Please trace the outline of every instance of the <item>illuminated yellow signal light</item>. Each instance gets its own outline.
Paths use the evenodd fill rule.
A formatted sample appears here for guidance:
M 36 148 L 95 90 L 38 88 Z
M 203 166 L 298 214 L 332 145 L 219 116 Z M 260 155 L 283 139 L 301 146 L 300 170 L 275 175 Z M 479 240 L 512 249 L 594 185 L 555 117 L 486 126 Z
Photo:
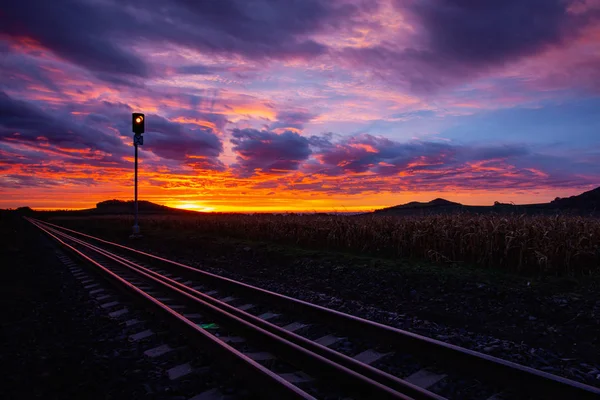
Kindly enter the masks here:
M 137 134 L 141 134 L 144 133 L 144 128 L 145 123 L 144 114 L 140 113 L 132 113 L 132 128 L 133 132 Z

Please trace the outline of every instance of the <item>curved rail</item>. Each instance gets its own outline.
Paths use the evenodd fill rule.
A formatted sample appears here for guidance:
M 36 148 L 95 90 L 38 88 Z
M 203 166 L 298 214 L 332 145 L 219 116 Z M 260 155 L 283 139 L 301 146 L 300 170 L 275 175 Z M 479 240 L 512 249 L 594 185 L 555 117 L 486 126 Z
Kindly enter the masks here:
M 226 363 L 228 367 L 233 367 L 235 372 L 239 375 L 256 390 L 271 399 L 276 400 L 283 398 L 314 400 L 315 398 L 287 381 L 234 348 L 217 339 L 203 329 L 131 283 L 116 274 L 72 246 L 62 240 L 57 236 L 42 226 L 30 220 L 35 225 L 71 252 L 75 256 L 99 269 L 109 280 L 118 285 L 124 290 L 144 300 L 146 306 L 169 320 L 175 327 L 188 335 L 203 350 L 213 354 L 217 360 Z M 269 388 L 268 392 L 263 392 L 265 387 Z
M 365 398 L 399 399 L 408 400 L 412 398 L 389 387 L 341 365 L 308 349 L 266 330 L 255 324 L 261 320 L 249 314 L 249 321 L 232 314 L 225 309 L 230 306 L 211 298 L 213 304 L 205 300 L 210 297 L 191 289 L 187 291 L 182 290 L 182 285 L 178 282 L 158 274 L 148 269 L 130 262 L 78 239 L 52 228 L 45 228 L 36 220 L 35 225 L 74 250 L 88 261 L 92 261 L 96 266 L 101 265 L 58 238 L 67 239 L 96 252 L 118 264 L 129 269 L 162 286 L 162 288 L 178 294 L 194 304 L 199 309 L 215 318 L 219 323 L 232 328 L 255 341 L 266 345 L 277 355 L 284 359 L 289 360 L 297 366 L 314 375 L 352 390 L 352 394 Z M 169 308 L 145 293 L 145 298 L 151 298 L 163 307 Z M 420 397 L 425 398 L 441 399 L 434 394 L 433 397 Z M 129 286 L 136 287 L 120 277 L 121 281 L 127 282 Z M 142 289 L 136 288 L 138 293 L 143 293 Z M 186 319 L 180 315 L 176 314 L 181 319 Z M 108 270 L 102 266 L 103 272 Z M 299 336 L 306 342 L 311 342 Z M 281 377 L 275 375 L 281 381 Z M 390 376 L 392 380 L 397 378 Z
M 453 370 L 459 370 L 483 381 L 505 386 L 510 382 L 521 382 L 520 389 L 535 397 L 594 399 L 600 398 L 600 389 L 595 387 L 561 377 L 498 358 L 378 323 L 330 309 L 224 277 L 151 254 L 50 223 L 36 220 L 54 228 L 87 238 L 125 252 L 129 254 L 176 268 L 183 274 L 192 275 L 199 279 L 203 279 L 215 285 L 262 298 L 270 303 L 291 309 L 297 312 L 314 317 L 332 326 L 339 327 L 355 335 L 377 340 L 400 350 L 409 352 L 416 356 L 431 360 Z M 419 392 L 412 394 L 418 396 Z

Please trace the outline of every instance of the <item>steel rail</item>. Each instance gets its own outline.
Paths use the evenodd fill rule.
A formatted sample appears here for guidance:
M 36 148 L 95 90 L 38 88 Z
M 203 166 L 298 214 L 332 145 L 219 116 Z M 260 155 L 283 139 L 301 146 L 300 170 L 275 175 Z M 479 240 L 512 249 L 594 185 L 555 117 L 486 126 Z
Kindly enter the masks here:
M 224 302 L 212 297 L 141 265 L 135 263 L 127 259 L 81 240 L 69 236 L 69 238 L 87 247 L 110 258 L 115 259 L 137 270 L 142 271 L 179 289 L 191 295 L 228 312 L 248 322 L 286 339 L 293 343 L 297 344 L 369 378 L 415 399 L 430 400 L 443 400 L 443 397 L 397 377 L 347 356 L 260 318 Z
M 330 380 L 347 391 L 350 387 L 353 395 L 360 395 L 364 398 L 399 399 L 408 400 L 412 398 L 391 388 L 332 361 L 297 344 L 289 341 L 232 314 L 222 309 L 180 289 L 174 285 L 147 272 L 140 268 L 124 262 L 109 252 L 103 250 L 102 255 L 158 284 L 179 295 L 212 316 L 221 324 L 242 332 L 247 336 L 269 347 L 275 354 L 310 373 L 324 379 Z M 55 229 L 51 229 L 51 231 L 67 239 L 93 250 L 86 242 L 68 235 Z M 438 399 L 441 397 L 437 396 L 432 398 Z
M 304 315 L 311 315 L 334 327 L 340 327 L 357 335 L 389 345 L 401 351 L 405 351 L 445 366 L 453 370 L 458 370 L 482 380 L 506 387 L 507 382 L 520 382 L 519 389 L 536 397 L 594 399 L 600 399 L 600 388 L 588 385 L 488 355 L 375 322 L 364 319 L 240 282 L 154 255 L 44 221 L 39 221 L 52 226 L 85 237 L 151 260 L 158 261 L 168 265 L 177 267 L 182 271 L 199 276 L 217 285 L 232 288 L 250 295 L 262 297 L 272 303 L 292 309 Z
M 315 398 L 253 360 L 234 348 L 219 340 L 191 321 L 111 271 L 72 246 L 62 240 L 44 227 L 32 220 L 28 220 L 79 259 L 96 267 L 105 278 L 125 291 L 139 299 L 143 299 L 143 304 L 153 312 L 170 321 L 173 327 L 185 334 L 190 339 L 192 343 L 202 350 L 212 354 L 217 362 L 228 368 L 232 367 L 237 375 L 254 390 L 269 399 L 278 400 L 283 398 L 311 400 Z

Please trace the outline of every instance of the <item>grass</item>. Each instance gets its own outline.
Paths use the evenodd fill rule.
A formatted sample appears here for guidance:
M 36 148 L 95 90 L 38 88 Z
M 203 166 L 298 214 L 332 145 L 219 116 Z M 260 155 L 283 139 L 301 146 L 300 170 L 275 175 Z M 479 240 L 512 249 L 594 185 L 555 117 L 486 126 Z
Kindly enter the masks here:
M 600 266 L 600 219 L 570 216 L 487 215 L 465 214 L 405 217 L 371 216 L 275 215 L 199 214 L 182 216 L 142 216 L 140 223 L 143 230 L 186 237 L 189 242 L 207 237 L 232 239 L 275 244 L 291 248 L 365 256 L 371 259 L 417 261 L 432 263 L 436 265 L 485 269 L 528 275 L 584 277 L 597 274 Z M 103 216 L 99 217 L 67 217 L 53 218 L 54 222 L 81 228 L 87 225 L 97 234 L 106 233 L 114 234 L 117 226 L 123 235 L 129 232 L 133 221 L 130 216 Z

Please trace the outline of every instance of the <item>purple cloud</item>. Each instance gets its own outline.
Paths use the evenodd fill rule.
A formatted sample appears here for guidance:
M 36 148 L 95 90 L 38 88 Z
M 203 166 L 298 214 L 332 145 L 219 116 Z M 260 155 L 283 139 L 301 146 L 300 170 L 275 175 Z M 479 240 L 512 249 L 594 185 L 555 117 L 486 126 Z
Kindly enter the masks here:
M 574 1 L 557 0 L 455 1 L 451 0 L 411 2 L 396 0 L 395 5 L 415 29 L 409 47 L 398 46 L 392 41 L 369 47 L 344 49 L 341 53 L 342 58 L 353 64 L 369 68 L 380 78 L 408 88 L 415 92 L 431 92 L 478 76 L 492 68 L 504 65 L 524 57 L 531 57 L 553 46 L 560 45 L 572 39 L 599 17 L 598 10 L 575 14 L 569 11 L 569 7 Z
M 258 1 L 232 0 L 191 2 L 182 0 L 169 1 L 148 0 L 141 4 L 137 1 L 118 1 L 88 2 L 80 0 L 67 0 L 59 2 L 48 2 L 44 0 L 12 2 L 0 12 L 0 33 L 16 39 L 25 37 L 33 39 L 62 58 L 94 72 L 98 78 L 119 85 L 140 85 L 137 79 L 147 77 L 158 72 L 149 66 L 139 46 L 151 43 L 169 43 L 194 49 L 204 53 L 235 54 L 253 59 L 299 57 L 312 57 L 326 52 L 326 47 L 309 38 L 310 34 L 333 27 L 361 10 L 351 3 L 336 3 L 323 0 L 287 1 Z M 203 73 L 208 71 L 197 66 L 183 67 L 182 73 Z
M 557 44 L 575 35 L 590 20 L 588 15 L 573 15 L 568 12 L 569 1 L 561 0 L 512 0 L 456 1 L 452 0 L 408 2 L 397 0 L 396 4 L 401 10 L 409 12 L 412 17 L 421 27 L 429 51 L 436 54 L 440 62 L 445 59 L 475 64 L 501 64 L 524 55 L 529 55 L 541 51 L 547 46 Z
M 207 65 L 197 64 L 192 65 L 182 66 L 177 68 L 177 72 L 181 74 L 200 75 L 209 75 L 228 70 L 226 69 L 228 68 Z
M 313 114 L 306 111 L 298 110 L 292 110 L 288 111 L 281 111 L 276 114 L 277 121 L 269 126 L 271 130 L 283 128 L 292 128 L 300 130 L 304 129 L 304 125 L 314 119 L 317 116 Z
M 328 175 L 341 175 L 347 173 L 358 173 L 370 171 L 382 175 L 391 175 L 407 169 L 410 164 L 420 160 L 422 165 L 435 165 L 441 158 L 453 156 L 456 151 L 454 147 L 445 143 L 433 142 L 417 142 L 401 143 L 385 138 L 366 134 L 354 137 L 346 138 L 336 144 L 328 140 L 313 138 L 311 143 L 320 150 L 315 151 L 315 157 L 321 161 L 320 165 L 313 164 L 309 166 L 315 172 L 316 167 L 320 173 Z
M 29 102 L 13 99 L 5 93 L 0 91 L 0 141 L 12 140 L 21 142 L 38 143 L 41 139 L 59 147 L 71 149 L 83 149 L 100 150 L 107 153 L 116 154 L 122 153 L 122 142 L 116 137 L 104 133 L 92 127 L 78 124 L 67 114 L 54 113 L 50 114 L 42 110 Z
M 178 123 L 172 122 L 160 116 L 151 114 L 146 117 L 146 126 L 145 141 L 148 145 L 148 150 L 160 157 L 168 159 L 183 161 L 190 157 L 198 157 L 217 158 L 223 150 L 222 142 L 217 135 L 208 129 L 191 129 Z M 128 123 L 125 129 L 120 132 L 125 136 L 131 136 L 131 128 Z
M 389 179 L 396 179 L 400 182 L 411 183 L 411 190 L 418 190 L 417 182 L 431 182 L 427 185 L 455 185 L 461 187 L 468 187 L 472 184 L 480 188 L 505 188 L 514 185 L 523 185 L 568 186 L 568 182 L 580 185 L 593 183 L 592 177 L 600 175 L 600 167 L 592 161 L 593 155 L 576 161 L 566 157 L 552 156 L 536 153 L 529 147 L 514 144 L 508 145 L 503 144 L 482 146 L 453 144 L 445 142 L 412 141 L 403 143 L 380 137 L 369 135 L 359 135 L 334 142 L 330 139 L 311 137 L 314 158 L 304 163 L 301 168 L 302 172 L 329 178 L 349 179 L 355 182 L 368 182 L 374 190 L 385 190 L 386 182 L 389 188 L 390 183 Z M 311 182 L 307 187 L 304 183 L 293 186 L 299 188 L 315 188 L 323 182 Z
M 94 3 L 72 0 L 57 2 L 49 2 L 40 0 L 13 2 L 0 13 L 0 32 L 14 38 L 27 37 L 35 40 L 62 58 L 108 77 L 113 74 L 143 77 L 148 76 L 148 68 L 145 62 L 133 52 L 116 44 L 119 27 L 131 26 L 135 19 L 128 15 L 124 8 L 102 2 Z
M 294 132 L 286 131 L 279 135 L 273 132 L 263 130 L 259 131 L 254 129 L 233 129 L 231 142 L 234 146 L 233 149 L 237 154 L 237 164 L 231 166 L 238 171 L 241 176 L 251 176 L 257 171 L 273 173 L 283 173 L 296 170 L 303 161 L 307 160 L 311 153 L 309 145 L 309 140 Z

